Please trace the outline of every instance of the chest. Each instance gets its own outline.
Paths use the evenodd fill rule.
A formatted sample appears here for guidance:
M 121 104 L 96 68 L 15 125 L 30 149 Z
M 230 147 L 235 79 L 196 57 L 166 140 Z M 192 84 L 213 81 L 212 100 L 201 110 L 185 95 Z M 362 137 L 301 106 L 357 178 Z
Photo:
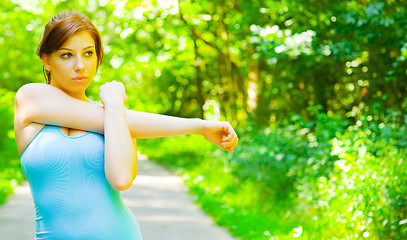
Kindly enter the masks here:
M 56 126 L 46 126 L 33 140 L 27 148 L 21 158 L 21 163 L 29 175 L 29 172 L 37 174 L 51 174 L 54 172 L 60 172 L 69 169 L 73 173 L 87 171 L 93 172 L 98 171 L 103 171 L 104 167 L 104 139 L 102 135 L 90 132 L 77 132 L 74 134 L 68 135 L 63 132 L 63 130 Z
M 60 127 L 61 132 L 65 135 L 68 136 L 74 137 L 78 137 L 83 135 L 87 133 L 86 131 L 85 131 L 74 129 L 64 127 Z

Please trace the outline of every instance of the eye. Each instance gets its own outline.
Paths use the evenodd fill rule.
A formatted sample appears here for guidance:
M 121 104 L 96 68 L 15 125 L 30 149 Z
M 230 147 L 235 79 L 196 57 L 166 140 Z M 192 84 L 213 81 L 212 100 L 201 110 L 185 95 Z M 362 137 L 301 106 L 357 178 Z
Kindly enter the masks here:
M 94 52 L 92 51 L 87 51 L 86 53 L 85 51 L 85 56 L 90 56 L 88 57 L 93 56 Z
M 71 53 L 64 53 L 60 56 L 63 58 L 69 58 L 71 55 Z

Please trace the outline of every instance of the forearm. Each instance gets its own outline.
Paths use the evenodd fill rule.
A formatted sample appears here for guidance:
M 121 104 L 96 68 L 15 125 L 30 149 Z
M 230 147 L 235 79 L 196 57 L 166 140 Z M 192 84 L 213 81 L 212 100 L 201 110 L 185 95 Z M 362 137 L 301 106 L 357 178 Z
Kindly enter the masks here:
M 126 113 L 128 125 L 130 129 L 131 134 L 133 138 L 148 138 L 167 137 L 183 135 L 188 134 L 201 134 L 202 129 L 204 120 L 193 118 L 182 118 L 163 115 L 151 113 L 134 111 L 135 110 L 127 110 Z
M 20 118 L 26 123 L 21 125 L 27 125 L 32 122 L 61 126 L 95 132 L 104 134 L 104 108 L 93 104 L 75 99 L 67 95 L 58 89 L 48 85 L 42 84 L 30 84 L 23 87 L 24 88 L 18 95 L 24 109 L 23 111 L 26 116 Z M 130 110 L 126 110 L 126 116 L 132 137 L 137 138 L 144 138 L 167 137 L 188 134 L 200 134 L 202 128 L 203 120 L 174 117 L 151 113 L 141 112 Z
M 104 130 L 104 111 L 103 107 L 94 104 L 76 99 L 71 97 L 55 87 L 49 85 L 37 83 L 32 83 L 23 86 L 17 93 L 15 99 L 15 112 L 20 124 L 25 127 L 32 123 L 37 123 L 60 126 L 77 129 L 95 132 L 103 134 Z
M 137 160 L 137 155 L 127 123 L 126 116 L 126 109 L 120 105 L 108 105 L 105 106 L 104 115 L 104 125 L 105 147 L 105 166 L 106 178 L 115 190 L 123 190 L 128 189 L 136 176 L 138 167 Z

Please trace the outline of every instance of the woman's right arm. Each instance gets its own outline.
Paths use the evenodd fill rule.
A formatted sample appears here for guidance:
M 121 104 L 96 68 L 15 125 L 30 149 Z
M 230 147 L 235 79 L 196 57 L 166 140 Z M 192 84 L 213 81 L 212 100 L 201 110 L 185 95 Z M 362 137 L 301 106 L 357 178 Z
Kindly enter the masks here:
M 104 134 L 104 108 L 100 106 L 73 98 L 57 88 L 46 84 L 38 83 L 32 83 L 23 86 L 18 91 L 15 98 L 15 111 L 20 126 L 27 126 L 32 123 L 37 123 L 53 125 L 95 132 Z M 181 118 L 131 110 L 126 110 L 126 115 L 130 130 L 133 138 L 143 138 L 166 137 L 200 132 L 202 119 L 193 119 Z
M 16 94 L 15 101 L 15 112 L 17 124 L 24 128 L 32 123 L 37 123 L 61 126 L 100 133 L 103 133 L 104 125 L 104 112 L 103 107 L 87 102 L 76 99 L 71 97 L 60 90 L 50 85 L 38 83 L 31 83 L 20 88 Z

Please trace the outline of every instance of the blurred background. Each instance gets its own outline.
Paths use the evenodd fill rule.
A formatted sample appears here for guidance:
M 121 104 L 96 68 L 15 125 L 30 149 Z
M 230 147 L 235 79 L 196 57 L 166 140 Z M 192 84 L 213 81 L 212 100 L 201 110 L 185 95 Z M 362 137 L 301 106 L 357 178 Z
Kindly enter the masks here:
M 4 202 L 16 186 L 24 180 L 14 140 L 13 125 L 13 101 L 15 93 L 22 85 L 32 82 L 45 82 L 41 61 L 35 54 L 44 27 L 51 17 L 63 11 L 78 11 L 89 17 L 100 31 L 104 42 L 105 60 L 88 91 L 91 98 L 98 101 L 98 87 L 105 82 L 115 80 L 125 83 L 131 109 L 175 116 L 229 121 L 239 134 L 240 142 L 234 153 L 226 153 L 197 135 L 138 141 L 139 151 L 181 175 L 200 206 L 221 225 L 226 226 L 233 235 L 241 239 L 407 239 L 407 94 L 407 3 L 402 1 L 339 0 L 255 0 L 143 0 L 92 0 L 86 1 L 2 0 L 0 7 L 0 202 Z

